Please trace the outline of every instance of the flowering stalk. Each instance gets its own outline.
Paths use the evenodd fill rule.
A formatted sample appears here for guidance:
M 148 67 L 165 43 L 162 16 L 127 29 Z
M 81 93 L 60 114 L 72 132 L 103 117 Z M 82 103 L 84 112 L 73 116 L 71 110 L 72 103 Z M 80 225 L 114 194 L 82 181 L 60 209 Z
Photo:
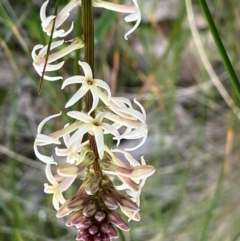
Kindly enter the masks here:
M 47 17 L 45 13 L 48 1 L 44 3 L 41 9 L 41 15 L 43 31 L 48 34 L 51 28 L 54 37 L 65 37 L 73 27 L 66 31 L 62 29 L 58 30 L 60 26 L 68 17 L 72 9 L 81 5 L 82 11 L 83 38 L 75 38 L 69 46 L 53 53 L 45 52 L 48 47 L 51 51 L 63 44 L 65 40 L 55 41 L 49 46 L 38 45 L 33 48 L 32 55 L 34 67 L 39 75 L 44 74 L 43 67 L 46 63 L 46 71 L 56 71 L 63 67 L 64 62 L 59 59 L 84 46 L 84 61 L 79 60 L 78 63 L 82 68 L 84 75 L 71 76 L 63 81 L 62 89 L 71 84 L 82 85 L 66 104 L 65 108 L 75 105 L 84 97 L 85 107 L 77 111 L 70 111 L 66 113 L 73 122 L 65 124 L 63 128 L 49 134 L 44 134 L 44 125 L 53 118 L 59 117 L 61 113 L 49 116 L 42 121 L 39 125 L 34 145 L 36 157 L 47 165 L 45 171 L 47 179 L 51 184 L 44 184 L 44 193 L 53 194 L 53 205 L 57 212 L 57 218 L 69 215 L 66 226 L 74 226 L 78 229 L 77 240 L 90 241 L 107 241 L 117 238 L 116 227 L 128 232 L 129 225 L 116 210 L 120 208 L 129 220 L 140 221 L 140 195 L 147 178 L 155 172 L 154 167 L 147 165 L 143 157 L 139 163 L 128 151 L 137 149 L 145 142 L 148 132 L 146 121 L 146 114 L 142 105 L 136 99 L 134 102 L 139 110 L 134 109 L 131 101 L 123 97 L 112 97 L 109 87 L 105 81 L 95 78 L 94 73 L 94 32 L 92 7 L 98 7 L 131 14 L 127 16 L 126 21 L 137 21 L 136 26 L 140 20 L 140 11 L 137 0 L 133 0 L 134 6 L 119 5 L 100 0 L 71 0 L 58 14 Z M 104 136 L 111 133 L 118 146 L 122 139 L 142 139 L 137 146 L 123 150 L 119 149 L 111 150 L 105 145 Z M 55 155 L 65 158 L 66 164 L 60 165 L 54 157 L 43 154 L 39 151 L 39 147 L 52 144 L 57 145 L 64 144 L 65 148 L 55 147 Z M 74 196 L 66 200 L 63 194 L 78 177 L 81 172 L 84 176 L 84 181 Z M 44 76 L 45 79 L 51 81 L 62 79 L 61 76 Z M 52 174 L 51 165 L 57 165 L 56 175 Z M 114 178 L 119 180 L 120 185 L 115 185 Z M 99 109 L 99 98 L 104 106 Z M 88 141 L 83 141 L 84 135 L 88 135 Z M 57 22 L 56 27 L 52 22 L 55 18 Z M 122 155 L 120 159 L 115 153 Z M 59 60 L 58 64 L 51 63 Z M 119 132 L 120 127 L 123 132 Z M 127 34 L 133 31 L 131 29 Z M 36 53 L 39 48 L 40 52 Z

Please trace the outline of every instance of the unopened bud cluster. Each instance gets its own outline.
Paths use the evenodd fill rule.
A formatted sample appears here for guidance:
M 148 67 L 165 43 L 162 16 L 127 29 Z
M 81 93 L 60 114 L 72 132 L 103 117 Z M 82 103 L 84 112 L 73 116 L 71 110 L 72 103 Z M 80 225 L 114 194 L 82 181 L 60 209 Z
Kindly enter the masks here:
M 81 84 L 81 86 L 66 103 L 65 108 L 73 106 L 78 102 L 83 100 L 85 95 L 91 93 L 92 101 L 89 110 L 83 107 L 82 111 L 70 111 L 66 113 L 73 122 L 67 124 L 61 129 L 49 134 L 42 133 L 43 126 L 50 120 L 61 115 L 61 113 L 49 116 L 39 124 L 34 145 L 34 151 L 39 160 L 46 164 L 45 174 L 50 184 L 44 184 L 44 193 L 53 194 L 53 205 L 57 211 L 57 217 L 68 216 L 66 226 L 74 226 L 78 229 L 77 240 L 90 241 L 105 241 L 117 238 L 117 228 L 127 231 L 130 227 L 123 217 L 118 213 L 118 207 L 128 217 L 128 221 L 132 220 L 140 221 L 140 198 L 141 190 L 147 178 L 154 173 L 155 169 L 151 166 L 147 165 L 143 157 L 140 162 L 133 158 L 129 152 L 138 148 L 145 142 L 148 133 L 145 110 L 135 98 L 134 103 L 139 110 L 134 109 L 131 101 L 123 97 L 113 97 L 109 87 L 105 81 L 93 77 L 92 70 L 88 63 L 78 60 L 84 75 L 71 76 L 63 81 L 62 89 L 73 84 Z M 48 46 L 38 45 L 32 50 L 33 65 L 40 76 L 44 74 L 44 79 L 51 81 L 64 79 L 60 76 L 48 76 L 43 73 L 45 68 L 46 72 L 59 70 L 64 65 L 64 61 L 52 64 L 77 49 L 84 47 L 83 39 L 74 38 L 68 46 L 52 53 L 52 50 L 64 44 L 64 40 L 53 41 L 47 54 Z M 74 22 L 68 31 L 59 28 L 68 17 L 73 8 L 81 6 L 81 0 L 72 0 L 55 16 L 46 17 L 47 0 L 42 6 L 40 14 L 43 31 L 50 35 L 53 27 L 53 20 L 55 19 L 53 38 L 64 37 L 73 30 Z M 124 19 L 128 21 L 137 21 L 133 31 L 140 22 L 140 11 L 136 0 L 133 6 L 120 5 L 100 0 L 92 0 L 92 6 L 131 14 Z M 113 135 L 113 140 L 119 145 L 122 139 L 141 139 L 138 145 L 124 150 L 118 149 L 109 149 L 105 144 L 104 137 L 109 134 Z M 54 156 L 65 157 L 65 164 L 59 165 L 58 158 L 42 154 L 38 147 L 52 144 L 57 145 Z M 73 197 L 65 199 L 63 194 L 80 175 L 85 177 L 82 184 Z M 55 175 L 52 174 L 52 168 L 55 164 L 57 167 Z M 84 136 L 88 136 L 90 140 L 84 141 Z M 91 146 L 94 140 L 95 149 Z

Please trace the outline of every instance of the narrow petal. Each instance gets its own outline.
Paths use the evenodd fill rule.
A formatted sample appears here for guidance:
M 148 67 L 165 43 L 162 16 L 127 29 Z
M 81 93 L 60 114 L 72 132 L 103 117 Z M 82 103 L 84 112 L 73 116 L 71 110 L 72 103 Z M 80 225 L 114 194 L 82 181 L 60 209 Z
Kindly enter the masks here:
M 137 149 L 142 146 L 145 142 L 147 138 L 147 131 L 146 133 L 143 137 L 142 141 L 136 146 L 132 148 L 127 148 L 124 150 L 128 151 L 132 151 Z
M 55 209 L 58 210 L 59 210 L 59 204 L 58 193 L 54 193 L 53 196 L 52 202 Z
M 79 100 L 86 94 L 89 89 L 87 85 L 82 85 L 82 86 L 70 99 L 67 103 L 66 102 L 65 108 L 67 108 L 71 106 L 77 102 Z
M 43 21 L 42 22 L 41 26 L 42 26 L 44 32 L 47 32 L 48 35 L 50 29 L 52 29 L 49 27 L 53 27 L 51 25 L 53 24 L 50 22 L 54 21 L 52 20 L 56 18 L 56 16 L 52 15 L 48 17 Z
M 53 186 L 57 186 L 58 184 L 58 183 L 53 176 L 51 170 L 51 164 L 47 164 L 45 168 L 45 173 L 48 180 Z
M 57 64 L 47 64 L 46 67 L 45 71 L 55 71 L 60 69 L 61 67 L 62 69 L 63 64 L 64 66 L 65 61 L 63 61 Z
M 133 108 L 130 100 L 124 97 L 112 97 L 111 100 L 113 102 L 118 106 L 121 107 L 126 107 L 127 104 L 132 110 Z
M 78 175 L 71 177 L 66 177 L 59 185 L 59 191 L 62 192 L 66 191 L 72 184 L 75 180 L 77 176 Z
M 134 6 L 124 5 L 112 3 L 106 1 L 100 0 L 101 1 L 97 0 L 93 0 L 92 4 L 95 8 L 96 7 L 107 9 L 113 11 L 124 13 L 133 13 L 136 9 L 136 7 Z
M 72 22 L 71 27 L 70 26 L 69 30 L 65 31 L 64 30 L 62 34 L 58 34 L 59 37 L 65 37 L 66 36 L 73 30 L 74 26 L 74 22 Z
M 82 112 L 76 111 L 71 111 L 66 114 L 72 118 L 76 119 L 82 122 L 88 123 L 92 123 L 94 120 L 92 117 Z
M 63 136 L 63 140 L 65 145 L 68 147 L 69 146 L 70 134 L 67 134 Z M 64 127 L 65 128 L 69 126 L 71 124 L 67 123 Z
M 82 138 L 84 134 L 90 131 L 91 129 L 92 131 L 93 125 L 91 124 L 82 124 L 76 132 L 71 136 L 70 141 L 70 145 L 74 143 L 76 141 Z
M 68 149 L 60 149 L 56 147 L 55 150 L 56 155 L 59 156 L 67 156 L 69 151 Z
M 94 84 L 98 85 L 97 86 L 102 88 L 106 90 L 108 94 L 108 101 L 110 101 L 111 96 L 111 92 L 109 87 L 107 83 L 99 79 L 94 79 L 93 82 L 94 80 Z
M 96 86 L 92 85 L 90 89 L 91 93 L 92 93 L 93 99 L 92 107 L 88 113 L 89 116 L 91 112 L 95 110 L 99 102 L 99 98 L 98 89 Z
M 117 147 L 120 143 L 120 137 L 119 133 L 114 127 L 109 124 L 105 123 L 102 123 L 101 125 L 104 130 L 110 133 L 116 137 L 117 141 Z
M 143 137 L 145 135 L 147 135 L 148 131 L 147 126 L 144 124 L 143 124 L 138 128 L 137 128 L 134 130 L 130 132 L 122 134 L 121 137 L 121 139 L 137 139 Z
M 108 100 L 108 96 L 106 96 L 106 94 L 101 91 L 101 89 L 98 90 L 98 91 L 100 99 L 101 99 L 106 106 L 109 106 L 110 105 L 110 101 Z
M 47 164 L 49 163 L 50 164 L 57 164 L 56 161 L 55 163 L 53 157 L 51 157 L 44 155 L 39 152 L 36 144 L 34 144 L 34 148 L 33 146 L 34 152 L 35 154 L 38 159 Z
M 58 195 L 58 199 L 61 204 L 64 204 L 66 201 L 66 199 L 64 198 L 62 193 L 59 193 Z
M 42 22 L 46 19 L 46 8 L 48 4 L 49 1 L 48 0 L 44 2 L 41 7 L 40 12 L 40 18 Z
M 141 164 L 131 156 L 128 152 L 118 149 L 114 149 L 114 150 L 111 151 L 114 152 L 125 154 L 124 155 L 125 157 L 129 162 L 132 166 L 138 166 Z
M 56 117 L 60 116 L 62 113 L 61 111 L 59 114 L 55 114 L 45 118 L 45 119 L 42 120 L 38 126 L 37 131 L 37 132 L 39 135 L 45 123 L 49 120 Z
M 37 134 L 35 141 L 36 142 L 38 146 L 42 146 L 50 144 L 61 144 L 61 143 L 58 139 L 51 137 L 47 135 L 41 134 Z
M 86 83 L 87 81 L 86 77 L 82 76 L 74 76 L 67 78 L 63 83 L 61 89 L 64 89 L 67 85 L 71 84 L 82 83 Z
M 145 119 L 143 115 L 143 114 L 136 110 L 125 107 L 119 107 L 121 108 L 116 108 L 117 111 L 120 112 L 127 114 L 134 117 L 138 120 L 139 120 L 143 123 L 145 123 Z
M 145 121 L 146 121 L 146 113 L 144 108 L 136 99 L 135 97 L 134 101 L 139 107 L 141 109 L 142 113 L 143 116 Z
M 93 129 L 93 131 L 96 143 L 99 156 L 100 159 L 102 159 L 104 154 L 104 140 L 102 131 L 101 127 L 99 127 L 95 126 Z
M 135 121 L 126 119 L 119 116 L 115 114 L 108 112 L 106 112 L 104 117 L 116 123 L 120 124 L 124 126 L 131 127 L 135 129 L 139 128 L 142 124 L 142 123 Z
M 34 61 L 38 58 L 37 57 L 36 51 L 39 49 L 44 47 L 44 45 L 39 44 L 35 46 L 34 47 L 31 53 L 32 58 Z
M 82 68 L 84 72 L 85 76 L 88 80 L 92 80 L 93 79 L 92 72 L 91 68 L 89 64 L 85 62 L 78 61 L 79 65 L 81 65 Z

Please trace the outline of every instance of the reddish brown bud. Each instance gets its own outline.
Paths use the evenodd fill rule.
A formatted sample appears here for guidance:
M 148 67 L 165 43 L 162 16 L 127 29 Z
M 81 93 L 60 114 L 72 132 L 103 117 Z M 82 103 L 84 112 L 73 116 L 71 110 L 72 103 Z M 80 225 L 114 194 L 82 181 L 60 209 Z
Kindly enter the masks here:
M 66 207 L 71 211 L 76 211 L 81 209 L 82 208 L 83 200 L 81 199 L 76 199 L 74 200 L 69 202 L 68 206 Z
M 93 241 L 101 241 L 101 237 L 98 235 L 99 236 L 94 236 L 94 237 Z
M 121 229 L 125 231 L 128 231 L 129 229 L 129 227 L 127 223 L 119 214 L 114 211 L 110 213 L 109 212 L 108 217 L 109 221 L 116 226 Z
M 110 224 L 108 223 L 102 223 L 101 226 L 101 231 L 104 233 L 109 233 L 110 231 Z
M 97 211 L 95 215 L 95 219 L 99 222 L 101 222 L 105 219 L 106 215 L 103 211 Z
M 104 203 L 109 210 L 114 210 L 118 208 L 118 203 L 114 200 L 115 199 L 109 196 L 102 196 L 102 199 Z
M 94 195 L 99 189 L 99 184 L 101 180 L 101 176 L 99 174 L 95 174 L 95 176 L 94 177 L 89 179 L 88 181 L 84 183 L 86 193 L 89 195 Z
M 90 217 L 94 215 L 97 210 L 97 208 L 96 203 L 90 203 L 88 206 L 83 209 L 83 215 L 86 217 Z
M 91 235 L 94 235 L 98 233 L 99 229 L 97 226 L 93 225 L 88 229 L 90 230 L 88 230 Z
M 109 223 L 109 228 L 110 232 L 108 233 L 109 237 L 114 239 L 118 238 L 118 234 L 116 230 L 111 223 L 110 225 Z

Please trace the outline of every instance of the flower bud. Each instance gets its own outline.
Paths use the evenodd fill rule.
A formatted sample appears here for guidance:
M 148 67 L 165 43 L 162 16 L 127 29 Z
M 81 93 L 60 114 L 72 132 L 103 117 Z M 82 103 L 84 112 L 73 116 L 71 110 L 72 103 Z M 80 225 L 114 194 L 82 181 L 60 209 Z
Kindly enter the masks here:
M 78 167 L 75 165 L 71 164 L 67 164 L 67 165 L 62 166 L 57 169 L 58 174 L 65 177 L 72 177 L 77 175 L 78 173 Z
M 90 230 L 88 230 L 91 235 L 94 235 L 98 233 L 99 229 L 97 226 L 93 225 L 88 229 Z
M 84 203 L 83 199 L 75 199 L 71 201 L 70 201 L 67 207 L 70 211 L 76 211 L 81 209 L 83 205 L 83 201 Z
M 94 236 L 94 237 L 93 241 L 101 241 L 101 237 L 98 235 L 99 236 Z
M 118 203 L 114 200 L 115 199 L 109 196 L 103 196 L 101 197 L 104 203 L 109 210 L 114 210 L 118 208 Z
M 132 211 L 138 211 L 139 209 L 138 205 L 130 199 L 125 197 L 123 198 L 119 201 L 119 202 L 121 206 L 125 209 Z
M 87 229 L 92 223 L 91 219 L 82 217 L 77 218 L 79 219 L 74 220 L 73 224 L 78 228 L 85 229 Z
M 71 212 L 68 208 L 69 200 L 67 200 L 59 209 L 56 215 L 57 218 L 59 218 L 63 217 L 67 215 Z
M 118 235 L 116 230 L 112 224 L 110 222 L 109 224 L 109 234 L 108 232 L 109 237 L 114 239 L 118 238 Z
M 88 206 L 83 209 L 83 215 L 86 217 L 90 217 L 94 215 L 97 210 L 97 208 L 96 203 L 90 203 Z
M 94 217 L 95 217 L 95 219 L 99 222 L 101 222 L 105 219 L 106 215 L 103 211 L 97 211 Z
M 95 176 L 86 182 L 84 184 L 86 193 L 89 195 L 94 195 L 99 189 L 99 184 L 101 180 L 101 176 L 99 174 L 95 174 Z
M 110 223 L 102 223 L 101 226 L 101 231 L 104 233 L 109 233 L 110 231 Z
M 73 222 L 74 220 L 78 219 L 78 218 L 80 214 L 79 212 L 76 212 L 74 213 L 68 218 L 66 222 L 66 226 L 73 226 L 74 225 Z
M 138 166 L 134 167 L 131 177 L 135 179 L 144 179 L 150 176 L 155 172 L 155 168 L 152 166 L 148 165 L 144 165 L 142 166 Z
M 121 229 L 125 231 L 128 231 L 129 229 L 129 227 L 127 223 L 119 214 L 114 211 L 110 213 L 109 212 L 108 217 L 109 221 L 116 226 Z

